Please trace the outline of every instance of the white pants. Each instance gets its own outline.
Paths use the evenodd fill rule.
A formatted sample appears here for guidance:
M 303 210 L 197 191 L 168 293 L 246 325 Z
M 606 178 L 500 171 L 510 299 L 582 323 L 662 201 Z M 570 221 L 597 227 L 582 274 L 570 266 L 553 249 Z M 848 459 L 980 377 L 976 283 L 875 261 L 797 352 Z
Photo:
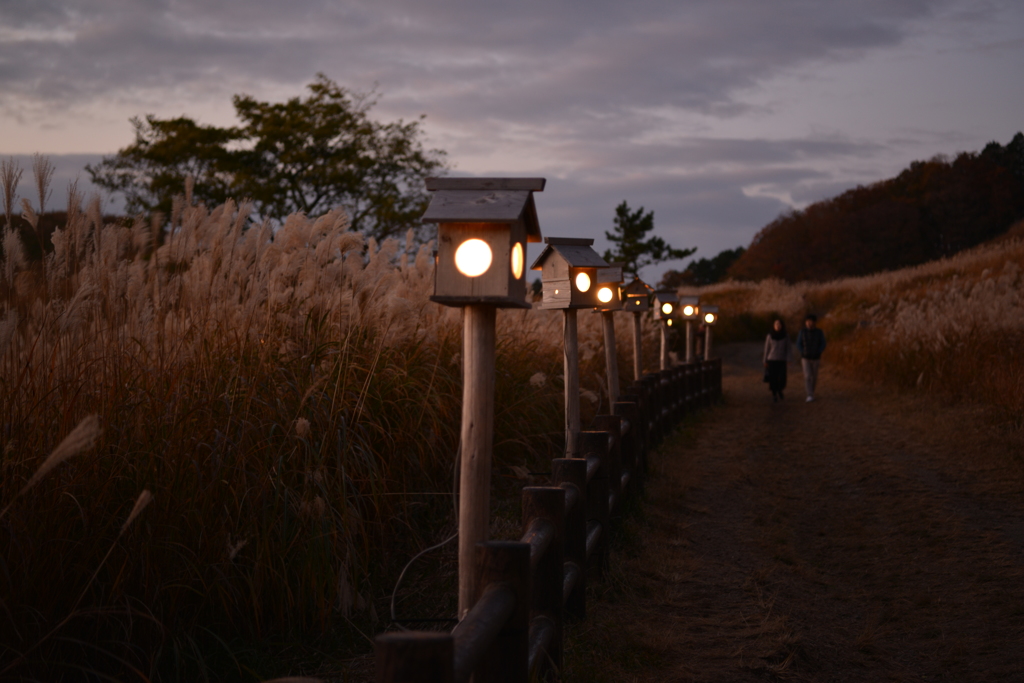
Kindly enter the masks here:
M 816 385 L 820 360 L 812 360 L 804 358 L 801 362 L 807 396 L 813 397 L 815 392 Z

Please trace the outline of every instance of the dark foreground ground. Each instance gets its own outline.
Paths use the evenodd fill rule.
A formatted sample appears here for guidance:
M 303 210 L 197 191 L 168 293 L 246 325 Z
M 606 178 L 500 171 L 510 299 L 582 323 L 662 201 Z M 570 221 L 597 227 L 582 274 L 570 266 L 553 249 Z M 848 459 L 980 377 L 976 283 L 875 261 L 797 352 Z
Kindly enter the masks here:
M 792 364 L 786 401 L 774 405 L 760 378 L 759 348 L 755 345 L 725 348 L 724 403 L 669 439 L 654 456 L 643 509 L 624 521 L 607 580 L 593 587 L 588 620 L 570 628 L 565 677 L 575 681 L 1024 681 L 1024 503 L 1022 435 L 974 407 L 946 405 L 927 396 L 901 396 L 831 374 L 824 362 L 817 403 L 805 404 L 798 364 Z

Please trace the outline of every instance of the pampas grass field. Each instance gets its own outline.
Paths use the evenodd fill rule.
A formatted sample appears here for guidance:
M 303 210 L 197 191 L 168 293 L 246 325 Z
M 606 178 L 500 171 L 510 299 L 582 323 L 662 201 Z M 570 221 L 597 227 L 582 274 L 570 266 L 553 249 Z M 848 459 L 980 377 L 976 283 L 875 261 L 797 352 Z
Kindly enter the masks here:
M 389 626 L 387 606 L 397 573 L 416 552 L 448 536 L 454 528 L 452 495 L 461 406 L 461 311 L 434 305 L 432 245 L 389 240 L 381 244 L 350 231 L 343 210 L 314 218 L 294 214 L 277 231 L 249 220 L 250 206 L 229 204 L 209 209 L 180 197 L 171 216 L 106 222 L 96 199 L 86 205 L 72 192 L 65 225 L 52 234 L 53 250 L 40 261 L 26 261 L 14 231 L 5 231 L 0 301 L 0 678 L 128 680 L 256 680 L 312 669 L 325 651 L 342 658 L 369 650 L 369 637 Z M 513 530 L 518 523 L 518 495 L 526 472 L 548 469 L 563 445 L 561 319 L 558 311 L 504 311 L 499 315 L 494 510 Z M 579 316 L 585 414 L 607 409 L 599 315 Z M 420 596 L 415 565 L 398 597 L 400 615 L 450 617 L 447 585 Z M 621 367 L 628 368 L 628 324 L 620 323 Z M 25 200 L 22 214 L 34 230 L 40 219 Z M 656 359 L 654 329 L 649 328 L 647 359 Z M 450 563 L 437 570 L 453 579 L 456 567 Z

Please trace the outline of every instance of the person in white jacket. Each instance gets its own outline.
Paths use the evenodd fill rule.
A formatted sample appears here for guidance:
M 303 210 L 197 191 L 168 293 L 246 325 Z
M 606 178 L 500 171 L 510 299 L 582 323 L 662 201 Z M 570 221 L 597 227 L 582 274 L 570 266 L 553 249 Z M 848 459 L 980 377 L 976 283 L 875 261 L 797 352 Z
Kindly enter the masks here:
M 787 381 L 787 369 L 789 357 L 791 352 L 790 343 L 784 321 L 780 319 L 776 319 L 773 324 L 773 328 L 766 338 L 764 352 L 765 381 L 767 382 L 772 393 L 773 401 L 783 400 Z

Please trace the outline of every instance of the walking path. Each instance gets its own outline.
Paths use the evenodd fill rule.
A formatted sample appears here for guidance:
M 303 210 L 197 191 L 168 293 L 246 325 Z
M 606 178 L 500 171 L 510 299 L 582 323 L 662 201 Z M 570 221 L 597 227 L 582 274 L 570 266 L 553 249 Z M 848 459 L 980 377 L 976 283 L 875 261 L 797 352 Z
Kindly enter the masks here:
M 758 344 L 723 348 L 725 401 L 665 442 L 653 457 L 643 513 L 625 521 L 606 581 L 596 584 L 587 620 L 574 626 L 567 648 L 567 681 L 1024 681 L 1024 438 L 1010 427 L 994 425 L 991 413 L 920 396 L 900 396 L 834 375 L 823 360 L 818 402 L 805 404 L 798 364 L 791 364 L 786 400 L 774 405 L 761 378 Z

